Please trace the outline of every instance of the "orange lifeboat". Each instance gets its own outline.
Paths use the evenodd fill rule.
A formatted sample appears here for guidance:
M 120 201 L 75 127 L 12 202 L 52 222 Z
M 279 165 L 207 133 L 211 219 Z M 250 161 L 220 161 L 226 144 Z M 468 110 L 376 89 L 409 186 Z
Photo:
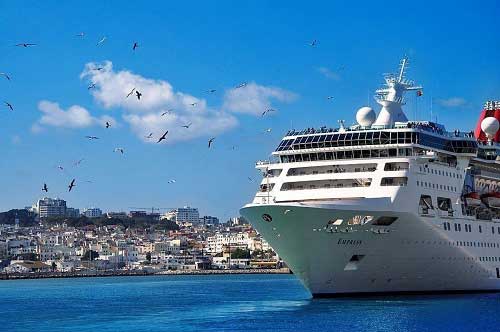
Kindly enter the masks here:
M 481 205 L 481 199 L 480 195 L 476 192 L 470 192 L 466 194 L 465 193 L 464 198 L 465 200 L 467 205 L 470 206 L 477 206 Z
M 500 193 L 498 192 L 489 192 L 480 196 L 482 201 L 489 207 L 492 208 L 496 209 L 500 209 Z

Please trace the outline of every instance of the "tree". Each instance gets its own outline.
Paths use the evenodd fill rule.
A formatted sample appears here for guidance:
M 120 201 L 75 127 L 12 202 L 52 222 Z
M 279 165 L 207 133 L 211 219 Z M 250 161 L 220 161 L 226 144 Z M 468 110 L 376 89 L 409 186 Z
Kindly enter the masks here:
M 146 259 L 150 264 L 151 262 L 151 254 L 152 253 L 148 252 L 146 254 Z
M 86 261 L 92 261 L 98 258 L 99 257 L 99 253 L 93 250 L 89 250 L 85 252 L 81 260 Z
M 231 254 L 231 259 L 246 259 L 251 258 L 249 250 L 245 250 L 238 248 L 232 253 Z

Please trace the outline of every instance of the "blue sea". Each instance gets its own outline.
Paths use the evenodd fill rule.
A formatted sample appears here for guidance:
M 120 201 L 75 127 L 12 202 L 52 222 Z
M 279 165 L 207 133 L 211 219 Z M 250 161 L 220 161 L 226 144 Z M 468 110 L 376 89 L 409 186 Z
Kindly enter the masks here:
M 216 275 L 212 276 L 168 276 L 91 278 L 0 281 L 0 331 L 99 331 L 252 331 L 393 331 L 500 331 L 500 294 L 380 297 L 347 299 L 311 299 L 309 294 L 293 275 Z

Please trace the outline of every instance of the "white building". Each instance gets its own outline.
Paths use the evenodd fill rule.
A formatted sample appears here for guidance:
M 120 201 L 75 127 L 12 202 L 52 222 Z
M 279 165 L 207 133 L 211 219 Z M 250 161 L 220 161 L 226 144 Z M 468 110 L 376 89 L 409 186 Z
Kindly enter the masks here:
M 186 206 L 184 207 L 175 209 L 169 212 L 165 215 L 165 218 L 173 221 L 177 223 L 182 223 L 186 222 L 195 224 L 200 222 L 200 219 L 198 210 L 199 209 Z
M 33 208 L 38 214 L 40 218 L 45 218 L 57 216 L 66 216 L 66 201 L 58 198 L 54 199 L 46 197 L 45 198 L 38 200 Z
M 88 208 L 83 211 L 82 214 L 83 215 L 88 218 L 97 218 L 102 216 L 102 210 L 98 208 L 92 207 L 90 208 Z
M 217 232 L 214 236 L 207 237 L 207 246 L 208 244 L 207 252 L 211 254 L 215 254 L 223 252 L 224 248 L 230 248 L 231 251 L 237 248 L 244 249 L 248 249 L 253 246 L 253 238 L 250 237 L 248 233 L 221 233 Z

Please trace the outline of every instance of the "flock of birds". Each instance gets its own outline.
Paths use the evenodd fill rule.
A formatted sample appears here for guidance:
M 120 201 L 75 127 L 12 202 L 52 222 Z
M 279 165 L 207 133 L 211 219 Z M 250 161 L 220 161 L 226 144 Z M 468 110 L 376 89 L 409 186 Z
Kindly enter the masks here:
M 134 87 L 131 91 L 126 94 L 124 98 L 128 98 L 134 96 L 140 101 L 143 96 L 141 92 Z M 22 43 L 15 44 L 16 47 L 28 48 L 36 46 L 38 45 L 35 43 Z M 162 135 L 158 137 L 156 143 L 160 143 L 166 139 L 169 132 L 167 129 Z M 74 177 L 68 185 L 68 192 L 71 192 L 76 185 L 76 180 Z M 263 117 L 272 112 L 276 112 L 276 109 L 268 108 L 261 113 L 262 118 Z M 209 138 L 207 143 L 209 150 L 213 145 L 216 137 Z M 99 46 L 106 42 L 107 38 L 108 37 L 104 36 L 97 42 L 96 46 Z M 11 77 L 8 73 L 0 72 L 0 76 L 4 77 L 6 80 L 11 81 Z M 162 112 L 160 116 L 165 116 L 171 114 L 175 109 L 169 109 Z M 5 106 L 12 111 L 14 111 L 14 107 L 9 101 L 4 101 Z M 123 147 L 117 147 L 113 151 L 123 155 L 125 151 Z M 238 89 L 245 88 L 248 84 L 247 82 L 243 82 L 233 88 Z M 91 135 L 84 136 L 89 140 L 96 140 L 101 139 L 97 136 Z M 315 39 L 308 44 L 311 47 L 316 47 L 319 41 Z M 132 45 L 132 50 L 136 51 L 139 46 L 139 43 L 135 41 Z M 47 193 L 50 190 L 45 182 L 41 190 Z M 85 32 L 80 32 L 74 36 L 81 38 L 85 38 Z M 90 83 L 87 88 L 89 90 L 96 88 L 96 83 Z M 107 130 L 113 125 L 107 120 L 104 125 Z M 80 159 L 74 163 L 74 166 L 78 166 L 85 159 Z M 191 122 L 181 126 L 184 128 L 189 129 L 192 124 Z M 216 89 L 209 89 L 205 91 L 211 94 L 216 92 Z M 153 133 L 150 133 L 144 138 L 149 139 L 153 139 Z M 103 67 L 97 67 L 92 70 L 101 71 L 104 69 Z M 64 167 L 60 165 L 56 167 L 64 172 Z M 194 102 L 190 104 L 193 107 L 197 106 L 198 102 Z M 264 131 L 269 133 L 273 130 L 269 128 Z M 176 181 L 172 179 L 167 182 L 169 183 L 175 183 Z M 327 96 L 328 100 L 333 99 L 333 96 Z M 253 178 L 247 177 L 252 182 L 253 182 Z M 235 146 L 232 147 L 234 150 Z

